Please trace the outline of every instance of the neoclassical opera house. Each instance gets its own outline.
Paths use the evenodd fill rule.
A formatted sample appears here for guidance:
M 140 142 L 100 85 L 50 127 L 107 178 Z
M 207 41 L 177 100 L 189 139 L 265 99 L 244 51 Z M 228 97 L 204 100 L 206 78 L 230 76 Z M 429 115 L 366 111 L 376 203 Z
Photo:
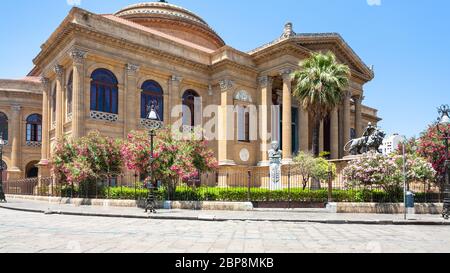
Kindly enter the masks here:
M 113 14 L 97 14 L 75 7 L 43 45 L 34 60 L 35 68 L 22 80 L 0 80 L 0 130 L 7 141 L 4 151 L 4 166 L 9 180 L 48 174 L 52 160 L 52 147 L 57 140 L 67 136 L 78 138 L 93 130 L 112 137 L 123 138 L 132 130 L 145 129 L 148 124 L 146 119 L 147 105 L 154 104 L 165 126 L 181 120 L 170 113 L 175 105 L 185 105 L 192 114 L 181 114 L 184 127 L 204 125 L 210 118 L 198 114 L 209 105 L 217 105 L 219 110 L 231 105 L 246 109 L 256 105 L 258 121 L 257 132 L 269 132 L 270 137 L 251 138 L 249 111 L 218 111 L 217 139 L 209 142 L 221 166 L 254 166 L 267 164 L 267 144 L 274 140 L 281 141 L 284 160 L 289 161 L 297 151 L 311 149 L 312 124 L 308 115 L 291 95 L 292 83 L 289 74 L 313 51 L 333 51 L 340 61 L 351 67 L 351 81 L 347 96 L 340 107 L 322 122 L 320 130 L 320 149 L 331 153 L 332 159 L 344 156 L 343 144 L 356 135 L 360 135 L 368 122 L 378 123 L 377 110 L 363 105 L 364 84 L 373 79 L 374 74 L 343 39 L 338 33 L 296 34 L 291 23 L 280 29 L 280 37 L 249 52 L 243 52 L 231 47 L 199 16 L 183 8 L 164 2 L 151 2 L 131 5 Z M 237 135 L 232 138 L 222 137 L 231 131 Z M 236 120 L 231 129 L 229 120 Z

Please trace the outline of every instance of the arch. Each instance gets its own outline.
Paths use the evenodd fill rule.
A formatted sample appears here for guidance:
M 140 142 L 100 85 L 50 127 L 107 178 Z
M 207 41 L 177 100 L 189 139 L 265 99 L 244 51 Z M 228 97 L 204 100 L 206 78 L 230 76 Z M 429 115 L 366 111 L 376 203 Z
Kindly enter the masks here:
M 26 170 L 25 175 L 26 173 L 26 178 L 34 178 L 38 177 L 39 171 L 38 166 L 37 168 L 38 161 L 32 161 L 26 165 Z
M 29 142 L 41 142 L 42 140 L 42 116 L 39 114 L 32 114 L 27 117 L 26 122 L 26 141 Z
M 142 89 L 141 94 L 141 118 L 147 118 L 148 108 L 153 105 L 161 121 L 163 121 L 164 117 L 164 93 L 162 88 L 160 84 L 153 80 L 147 80 L 142 84 L 141 89 Z
M 201 105 L 201 98 L 195 90 L 189 89 L 184 92 L 182 97 L 183 113 L 183 125 L 185 126 L 189 126 L 193 127 L 197 125 L 198 125 L 198 121 L 196 121 L 196 115 L 194 115 L 200 111 Z
M 73 91 L 73 71 L 71 71 L 68 78 L 67 87 L 67 106 L 66 104 L 67 110 L 67 114 L 71 114 L 72 112 Z
M 3 140 L 8 140 L 8 118 L 6 114 L 2 112 L 0 112 L 0 133 L 2 136 Z
M 118 114 L 118 81 L 115 75 L 109 70 L 103 68 L 99 68 L 94 71 L 91 75 L 90 96 L 90 111 L 96 111 L 115 114 Z
M 1 172 L 2 172 L 1 174 L 3 181 L 7 181 L 7 170 L 8 168 L 6 162 L 2 160 L 0 164 L 1 164 L 0 167 Z

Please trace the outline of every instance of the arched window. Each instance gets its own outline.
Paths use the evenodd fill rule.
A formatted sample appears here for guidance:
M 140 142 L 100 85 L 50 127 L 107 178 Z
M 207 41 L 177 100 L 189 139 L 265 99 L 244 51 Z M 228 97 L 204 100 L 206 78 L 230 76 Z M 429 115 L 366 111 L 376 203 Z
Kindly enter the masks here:
M 0 133 L 2 136 L 3 140 L 8 140 L 8 119 L 6 115 L 2 112 L 0 112 Z
M 3 161 L 0 162 L 1 163 L 0 168 L 1 168 L 3 181 L 7 181 L 7 170 L 8 168 L 5 162 Z
M 42 116 L 38 114 L 33 114 L 28 117 L 26 121 L 26 141 L 29 142 L 41 142 L 42 140 Z
M 34 161 L 29 163 L 28 163 L 26 167 L 26 178 L 34 178 L 38 177 L 38 173 L 39 171 L 37 166 L 38 162 L 39 161 Z
M 72 113 L 72 109 L 73 91 L 73 72 L 71 72 L 68 79 L 67 86 L 67 112 L 68 116 Z
M 201 99 L 197 92 L 193 90 L 187 90 L 183 95 L 182 99 L 183 109 L 183 125 L 185 126 L 189 126 L 193 127 L 199 124 L 199 121 L 195 119 L 201 117 L 201 116 L 199 112 L 201 111 Z
M 90 103 L 90 107 L 91 111 L 96 111 L 115 114 L 118 114 L 118 83 L 117 79 L 114 74 L 110 71 L 105 69 L 97 69 L 92 73 L 91 78 Z
M 164 115 L 164 105 L 163 90 L 159 84 L 154 81 L 150 80 L 145 82 L 144 82 L 141 88 L 142 89 L 141 96 L 141 118 L 147 118 L 148 114 L 149 107 L 153 105 L 161 121 L 163 121 Z

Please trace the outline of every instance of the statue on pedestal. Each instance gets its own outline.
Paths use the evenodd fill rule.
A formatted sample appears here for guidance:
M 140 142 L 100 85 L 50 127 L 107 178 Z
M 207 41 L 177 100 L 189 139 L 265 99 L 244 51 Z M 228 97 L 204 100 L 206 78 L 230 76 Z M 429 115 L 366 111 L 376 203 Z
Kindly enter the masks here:
M 282 189 L 281 174 L 281 168 L 282 152 L 279 148 L 279 144 L 276 140 L 271 143 L 271 148 L 268 152 L 270 165 L 269 164 L 270 172 L 270 190 L 278 190 Z
M 353 155 L 358 155 L 366 153 L 370 151 L 380 152 L 379 150 L 381 146 L 386 135 L 385 132 L 369 123 L 362 136 L 362 137 L 354 139 L 348 142 L 344 147 L 344 152 L 349 152 Z

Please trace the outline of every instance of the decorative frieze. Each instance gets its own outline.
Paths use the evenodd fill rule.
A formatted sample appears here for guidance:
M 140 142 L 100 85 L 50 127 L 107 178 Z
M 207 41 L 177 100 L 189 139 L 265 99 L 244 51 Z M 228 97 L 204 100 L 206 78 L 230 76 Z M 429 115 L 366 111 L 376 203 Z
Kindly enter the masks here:
M 234 99 L 238 101 L 249 102 L 247 103 L 252 103 L 252 99 L 250 95 L 247 91 L 243 90 L 239 91 L 235 94 Z
M 220 80 L 219 83 L 221 90 L 224 91 L 231 89 L 233 87 L 234 83 L 232 80 L 228 79 L 223 79 L 225 80 Z
M 140 66 L 136 64 L 128 63 L 126 66 L 126 70 L 129 76 L 130 75 L 135 75 L 139 70 Z
M 118 120 L 118 116 L 117 114 L 101 112 L 99 111 L 90 111 L 90 118 L 92 119 L 105 121 L 112 122 L 117 122 Z

